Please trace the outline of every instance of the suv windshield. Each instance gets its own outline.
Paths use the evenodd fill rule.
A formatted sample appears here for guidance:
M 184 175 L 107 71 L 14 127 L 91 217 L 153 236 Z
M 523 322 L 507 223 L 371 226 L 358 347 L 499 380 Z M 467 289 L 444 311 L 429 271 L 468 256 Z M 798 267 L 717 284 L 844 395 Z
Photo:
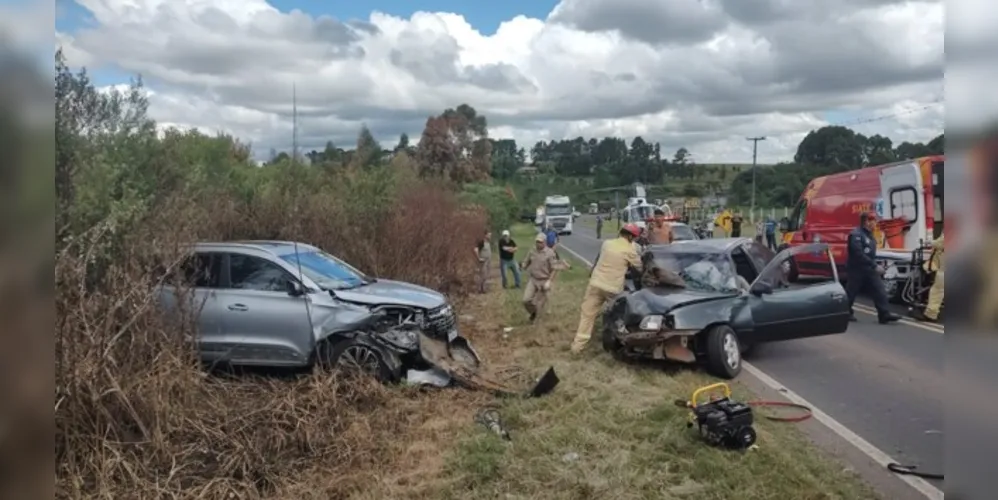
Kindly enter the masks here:
M 557 216 L 568 215 L 572 214 L 571 206 L 549 205 L 545 209 L 545 213 L 548 215 Z
M 646 265 L 651 265 L 653 270 L 663 270 L 678 275 L 685 283 L 663 283 L 664 285 L 681 286 L 690 290 L 720 293 L 737 293 L 741 290 L 738 277 L 725 254 L 721 253 L 686 251 L 672 251 L 668 245 L 652 250 L 650 260 Z
M 342 261 L 330 255 L 320 251 L 312 251 L 282 255 L 281 258 L 297 269 L 300 262 L 301 272 L 325 290 L 341 290 L 359 287 L 370 282 L 364 274 Z

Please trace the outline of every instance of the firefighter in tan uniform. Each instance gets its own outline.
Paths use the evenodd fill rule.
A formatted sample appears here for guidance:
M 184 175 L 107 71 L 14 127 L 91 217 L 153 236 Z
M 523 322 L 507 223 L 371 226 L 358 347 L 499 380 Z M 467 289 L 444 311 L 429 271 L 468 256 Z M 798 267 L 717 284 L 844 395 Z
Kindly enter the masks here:
M 534 322 L 546 303 L 553 279 L 557 274 L 559 260 L 553 249 L 547 246 L 547 236 L 543 233 L 539 233 L 535 238 L 535 247 L 530 251 L 521 265 L 528 277 L 523 296 L 523 304 L 530 317 L 530 321 Z
M 590 341 L 595 320 L 605 303 L 623 290 L 626 275 L 629 268 L 640 269 L 642 264 L 634 241 L 642 232 L 635 224 L 627 224 L 621 229 L 619 237 L 603 243 L 582 301 L 579 326 L 571 347 L 572 353 L 581 353 Z
M 915 311 L 914 316 L 921 321 L 934 322 L 938 321 L 941 308 L 944 296 L 944 235 L 941 235 L 930 244 L 933 251 L 931 257 L 924 265 L 925 271 L 930 273 L 935 272 L 935 277 L 933 283 L 930 289 L 925 309 L 921 312 Z

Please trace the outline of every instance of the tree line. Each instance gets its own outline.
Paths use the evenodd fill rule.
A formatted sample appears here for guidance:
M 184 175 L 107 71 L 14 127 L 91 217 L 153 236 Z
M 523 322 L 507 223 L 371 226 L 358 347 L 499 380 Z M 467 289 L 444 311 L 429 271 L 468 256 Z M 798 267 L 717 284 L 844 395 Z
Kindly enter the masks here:
M 692 152 L 684 146 L 668 156 L 657 142 L 650 142 L 639 136 L 628 142 L 621 137 L 587 138 L 582 137 L 536 142 L 528 150 L 513 139 L 495 139 L 488 136 L 487 119 L 465 104 L 428 119 L 418 146 L 412 146 L 407 135 L 402 133 L 394 149 L 382 149 L 366 127 L 362 128 L 354 150 L 341 149 L 328 142 L 324 151 L 310 151 L 305 155 L 312 164 L 335 166 L 355 164 L 373 166 L 402 154 L 426 175 L 442 175 L 456 182 L 472 182 L 490 179 L 515 184 L 524 184 L 520 174 L 553 176 L 566 181 L 581 181 L 589 189 L 611 188 L 640 182 L 650 186 L 659 186 L 662 194 L 686 196 L 728 195 L 732 204 L 747 204 L 751 197 L 751 171 L 744 165 L 701 165 L 694 161 Z M 895 145 L 891 138 L 879 134 L 867 136 L 843 126 L 827 126 L 810 132 L 800 143 L 792 161 L 759 167 L 756 173 L 757 204 L 761 206 L 791 205 L 809 180 L 816 176 L 942 153 L 944 149 L 944 134 L 925 143 L 905 141 Z M 276 162 L 287 158 L 284 153 L 275 156 Z
M 770 206 L 774 207 L 794 205 L 809 181 L 816 177 L 872 166 L 927 156 L 944 154 L 945 144 L 944 134 L 940 134 L 926 143 L 904 141 L 895 146 L 890 138 L 880 135 L 866 136 L 843 126 L 827 126 L 811 132 L 801 141 L 792 162 L 787 162 L 756 170 L 756 206 Z M 747 205 L 751 202 L 752 171 L 742 171 L 733 179 L 728 194 L 731 205 Z

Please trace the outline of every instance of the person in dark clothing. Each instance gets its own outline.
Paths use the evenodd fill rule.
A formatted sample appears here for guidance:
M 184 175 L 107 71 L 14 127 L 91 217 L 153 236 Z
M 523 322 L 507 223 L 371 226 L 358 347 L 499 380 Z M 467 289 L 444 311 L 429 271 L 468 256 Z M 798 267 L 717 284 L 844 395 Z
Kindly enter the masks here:
M 509 230 L 503 230 L 499 244 L 500 270 L 502 281 L 502 286 L 505 290 L 508 287 L 507 270 L 512 272 L 514 280 L 515 288 L 521 288 L 521 275 L 518 265 L 515 260 L 515 254 L 517 250 L 517 243 L 512 239 Z
M 603 226 L 603 218 L 601 215 L 597 215 L 596 222 L 596 235 L 597 239 L 602 239 L 601 237 Z
M 847 277 L 846 288 L 851 314 L 850 321 L 857 321 L 853 309 L 855 300 L 859 293 L 866 293 L 872 297 L 881 324 L 891 323 L 900 319 L 898 315 L 891 313 L 888 308 L 888 299 L 881 276 L 885 270 L 875 262 L 877 243 L 872 233 L 876 227 L 876 215 L 865 212 L 860 214 L 860 225 L 849 234 L 847 250 Z
M 731 237 L 741 237 L 741 229 L 743 221 L 743 218 L 740 213 L 734 215 L 731 219 L 731 226 L 732 230 L 731 233 Z

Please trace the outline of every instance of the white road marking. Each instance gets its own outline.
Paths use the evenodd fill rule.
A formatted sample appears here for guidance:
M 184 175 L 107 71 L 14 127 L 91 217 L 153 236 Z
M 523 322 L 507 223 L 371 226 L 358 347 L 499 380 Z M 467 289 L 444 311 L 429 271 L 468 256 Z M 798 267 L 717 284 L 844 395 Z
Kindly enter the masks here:
M 836 434 L 886 469 L 887 464 L 899 462 L 846 427 L 805 399 L 757 368 L 747 362 L 743 362 L 744 369 L 766 385 L 779 392 L 791 402 L 811 408 L 813 418 L 819 421 Z M 944 492 L 926 480 L 913 476 L 897 475 L 895 476 L 929 499 L 934 500 L 944 500 Z
M 944 327 L 936 325 L 923 323 L 902 318 L 899 323 L 918 328 L 935 333 L 941 334 L 945 334 Z M 856 303 L 854 305 L 854 309 L 867 315 L 878 316 L 875 308 L 862 304 Z
M 868 457 L 886 469 L 887 464 L 899 462 L 855 433 L 813 404 L 808 401 L 750 363 L 743 361 L 742 366 L 747 372 L 772 389 L 780 393 L 789 401 L 810 408 L 814 419 L 820 422 L 841 438 L 856 448 Z M 894 475 L 900 480 L 904 482 L 930 500 L 944 500 L 944 492 L 926 480 L 914 476 L 900 475 Z M 590 267 L 594 264 L 565 245 L 560 243 L 558 247 L 564 250 Z

